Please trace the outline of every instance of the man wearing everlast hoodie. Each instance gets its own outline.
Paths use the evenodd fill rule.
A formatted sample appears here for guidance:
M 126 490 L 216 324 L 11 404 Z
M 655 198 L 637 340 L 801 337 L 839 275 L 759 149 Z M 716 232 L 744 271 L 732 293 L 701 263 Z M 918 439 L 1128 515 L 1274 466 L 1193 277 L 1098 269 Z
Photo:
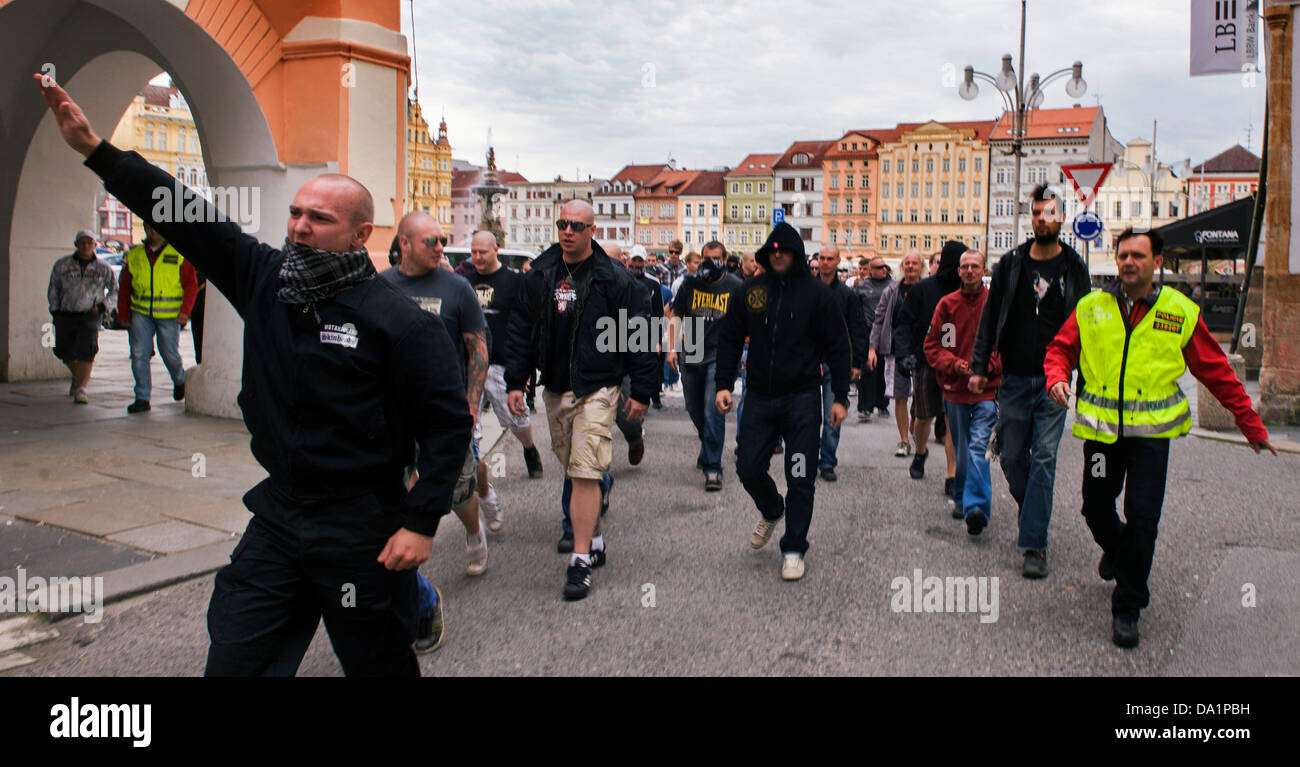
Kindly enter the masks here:
M 1048 573 L 1045 555 L 1052 508 L 1057 452 L 1065 424 L 1066 410 L 1047 396 L 1044 364 L 1046 349 L 1080 300 L 1091 288 L 1087 267 L 1077 252 L 1059 240 L 1061 205 L 1057 191 L 1041 184 L 1032 193 L 1031 208 L 1034 239 L 1003 256 L 994 269 L 971 359 L 973 387 L 985 385 L 991 351 L 1001 352 L 1003 374 L 998 396 L 1000 461 L 1012 495 L 1020 507 L 1018 548 L 1025 552 L 1023 575 L 1029 578 L 1044 578 Z
M 720 330 L 716 374 L 716 407 L 726 414 L 732 407 L 732 393 L 746 336 L 749 340 L 744 416 L 738 430 L 737 474 L 762 515 L 749 540 L 754 549 L 763 548 L 784 513 L 787 528 L 780 542 L 783 580 L 802 579 L 813 505 L 821 421 L 821 362 L 830 365 L 834 401 L 828 421 L 837 429 L 846 417 L 850 379 L 850 344 L 848 330 L 828 287 L 810 273 L 800 236 L 788 223 L 779 224 L 755 255 L 764 272 L 745 281 L 731 298 Z M 785 439 L 787 497 L 782 499 L 767 467 L 780 438 Z
M 522 294 L 508 329 L 505 376 L 511 409 L 517 416 L 526 412 L 523 390 L 533 370 L 539 367 L 553 449 L 572 481 L 571 511 L 574 540 L 563 596 L 569 601 L 586 598 L 591 586 L 591 569 L 605 564 L 604 540 L 598 532 L 600 493 L 598 484 L 611 464 L 611 433 L 624 375 L 630 375 L 630 394 L 624 412 L 633 422 L 643 417 L 660 375 L 656 349 L 642 342 L 652 338 L 652 333 L 636 331 L 638 323 L 649 329 L 649 296 L 627 271 L 608 257 L 593 239 L 594 210 L 583 199 L 566 202 L 556 223 L 560 241 L 535 259 L 524 280 Z M 612 319 L 617 333 L 615 348 L 607 349 L 597 342 Z
M 944 415 L 942 390 L 925 356 L 923 344 L 936 308 L 943 297 L 960 289 L 961 282 L 957 272 L 961 255 L 969 248 L 961 241 L 949 240 L 942 248 L 939 268 L 934 275 L 919 282 L 909 294 L 894 330 L 894 349 L 897 360 L 913 373 L 913 402 L 914 418 L 913 431 L 916 449 L 910 472 L 912 479 L 924 478 L 924 462 L 928 456 L 928 444 L 932 422 Z M 947 464 L 946 469 L 945 494 L 952 498 L 956 464 L 951 436 L 945 430 L 944 442 Z

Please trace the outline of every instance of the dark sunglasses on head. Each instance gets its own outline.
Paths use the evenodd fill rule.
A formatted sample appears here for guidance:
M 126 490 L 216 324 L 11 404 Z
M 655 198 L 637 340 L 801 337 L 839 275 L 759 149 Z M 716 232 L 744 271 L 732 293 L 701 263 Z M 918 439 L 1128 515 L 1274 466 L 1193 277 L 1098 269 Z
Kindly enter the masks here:
M 444 248 L 449 244 L 449 239 L 446 235 L 441 237 L 432 237 L 423 239 L 426 246 L 431 248 L 438 244 L 442 245 Z
M 591 225 L 578 221 L 571 221 L 563 219 L 559 219 L 555 222 L 558 230 L 568 229 L 575 233 L 581 233 Z

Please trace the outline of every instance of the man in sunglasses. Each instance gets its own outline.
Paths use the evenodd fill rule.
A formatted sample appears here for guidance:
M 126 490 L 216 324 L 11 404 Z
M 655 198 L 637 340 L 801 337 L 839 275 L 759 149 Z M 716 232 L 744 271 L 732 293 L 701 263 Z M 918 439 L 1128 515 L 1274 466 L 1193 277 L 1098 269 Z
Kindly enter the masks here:
M 663 266 L 667 272 L 667 278 L 663 284 L 671 286 L 688 271 L 686 264 L 682 261 L 683 243 L 679 240 L 673 240 L 669 246 L 668 262 Z
M 465 383 L 468 408 L 476 424 L 490 358 L 486 341 L 486 322 L 476 294 L 464 277 L 443 268 L 445 247 L 448 241 L 437 221 L 428 212 L 416 211 L 403 216 L 398 226 L 399 244 L 402 252 L 399 264 L 381 273 L 382 278 L 413 300 L 424 310 L 440 318 L 456 350 L 455 357 L 460 378 Z M 466 529 L 467 575 L 476 576 L 485 572 L 487 562 L 487 543 L 484 525 L 480 524 L 480 505 L 476 492 L 477 446 L 472 440 L 458 475 L 451 507 Z M 482 508 L 490 523 L 500 523 L 500 508 L 494 496 Z
M 510 319 L 506 351 L 506 381 L 511 411 L 521 416 L 526 410 L 523 390 L 532 371 L 539 368 L 553 450 L 572 482 L 570 506 L 574 538 L 563 594 L 567 601 L 584 599 L 591 591 L 591 569 L 605 564 L 605 544 L 599 528 L 600 482 L 612 461 L 611 434 L 624 375 L 630 375 L 630 396 L 624 414 L 631 420 L 643 418 L 659 378 L 654 348 L 618 344 L 612 351 L 596 344 L 609 321 L 626 326 L 631 321 L 649 323 L 648 301 L 643 289 L 593 241 L 594 210 L 585 200 L 571 200 L 563 206 L 556 223 L 559 242 L 537 257 L 524 280 L 520 304 Z M 619 333 L 630 341 L 637 336 Z

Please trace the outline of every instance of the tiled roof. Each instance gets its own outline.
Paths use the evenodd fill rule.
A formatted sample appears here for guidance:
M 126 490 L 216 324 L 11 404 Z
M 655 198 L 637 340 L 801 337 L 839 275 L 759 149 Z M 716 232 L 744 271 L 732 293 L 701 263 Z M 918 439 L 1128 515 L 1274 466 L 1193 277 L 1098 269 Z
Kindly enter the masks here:
M 680 194 L 682 189 L 696 178 L 703 171 L 695 170 L 682 170 L 664 169 L 647 182 L 641 185 L 635 194 L 642 195 L 653 195 Z
M 733 169 L 726 175 L 731 176 L 771 176 L 776 162 L 781 158 L 782 153 L 763 154 L 757 153 L 748 155 Z
M 1052 109 L 1036 109 L 1029 112 L 1026 122 L 1026 139 L 1040 139 L 1065 137 L 1087 138 L 1101 107 L 1075 107 Z M 1005 111 L 998 121 L 992 137 L 996 140 L 1011 140 L 1011 129 L 1015 114 Z
M 1192 169 L 1193 174 L 1203 172 L 1209 173 L 1222 172 L 1259 173 L 1262 159 L 1240 145 L 1236 145 L 1197 166 Z
M 832 147 L 834 140 L 815 140 L 811 141 L 795 141 L 778 160 L 773 166 L 778 169 L 814 167 L 819 166 L 826 151 Z M 809 163 L 795 165 L 791 159 L 798 153 L 805 153 L 809 155 Z
M 725 190 L 724 178 L 728 173 L 724 171 L 699 171 L 695 178 L 679 191 L 679 195 L 710 196 L 724 196 Z

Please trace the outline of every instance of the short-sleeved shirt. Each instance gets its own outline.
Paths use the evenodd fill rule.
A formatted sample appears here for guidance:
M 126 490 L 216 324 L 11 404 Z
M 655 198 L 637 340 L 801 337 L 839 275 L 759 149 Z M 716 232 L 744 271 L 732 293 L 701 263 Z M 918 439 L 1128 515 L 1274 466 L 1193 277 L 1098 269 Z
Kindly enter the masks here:
M 467 277 L 478 299 L 479 305 L 485 316 L 491 337 L 490 364 L 497 365 L 505 365 L 505 345 L 509 318 L 521 289 L 523 275 L 505 266 L 501 266 L 494 272 L 484 275 L 475 270 Z
M 733 274 L 726 274 L 720 281 L 706 285 L 702 279 L 692 277 L 685 279 L 672 304 L 673 314 L 680 318 L 695 317 L 703 318 L 703 353 L 698 362 L 692 362 L 696 357 L 687 349 L 688 355 L 680 357 L 684 363 L 706 365 L 715 361 L 722 318 L 726 313 L 730 296 L 734 290 L 742 285 L 742 281 Z M 684 337 L 682 349 L 686 349 Z
M 395 266 L 384 271 L 380 275 L 417 303 L 421 308 L 439 317 L 450 336 L 457 353 L 457 361 L 463 382 L 467 380 L 466 361 L 466 350 L 462 334 L 484 329 L 486 324 L 483 313 L 473 289 L 465 278 L 450 271 L 438 268 L 418 277 L 411 277 L 404 274 Z

